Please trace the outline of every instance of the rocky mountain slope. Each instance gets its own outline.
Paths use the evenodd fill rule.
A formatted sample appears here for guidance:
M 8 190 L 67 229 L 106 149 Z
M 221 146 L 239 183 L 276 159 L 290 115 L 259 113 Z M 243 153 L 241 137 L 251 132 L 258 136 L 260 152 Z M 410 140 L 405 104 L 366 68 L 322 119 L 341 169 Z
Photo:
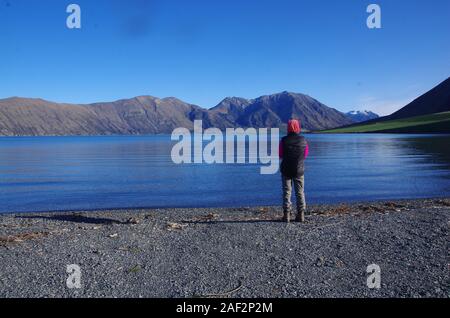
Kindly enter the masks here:
M 150 96 L 142 96 L 110 102 L 80 105 L 76 104 L 56 103 L 39 99 L 22 98 L 16 97 L 0 100 L 0 135 L 94 135 L 171 133 L 176 127 L 184 127 L 192 129 L 194 119 L 202 119 L 204 128 L 215 127 L 222 129 L 229 127 L 283 127 L 289 118 L 297 118 L 301 120 L 303 129 L 310 130 L 327 129 L 353 123 L 346 115 L 306 95 L 287 92 L 269 95 L 250 100 L 237 97 L 228 97 L 216 106 L 208 110 L 172 97 L 162 99 Z

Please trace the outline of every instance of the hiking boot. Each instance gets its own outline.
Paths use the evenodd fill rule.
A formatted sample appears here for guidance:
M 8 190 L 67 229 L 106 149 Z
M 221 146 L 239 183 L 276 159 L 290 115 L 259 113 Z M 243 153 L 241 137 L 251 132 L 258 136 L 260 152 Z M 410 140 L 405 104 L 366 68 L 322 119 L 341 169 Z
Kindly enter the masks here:
M 282 218 L 282 222 L 290 223 L 290 214 L 288 211 L 287 213 L 285 212 Z
M 302 211 L 298 213 L 296 218 L 295 221 L 298 222 L 304 223 L 305 221 L 305 211 Z

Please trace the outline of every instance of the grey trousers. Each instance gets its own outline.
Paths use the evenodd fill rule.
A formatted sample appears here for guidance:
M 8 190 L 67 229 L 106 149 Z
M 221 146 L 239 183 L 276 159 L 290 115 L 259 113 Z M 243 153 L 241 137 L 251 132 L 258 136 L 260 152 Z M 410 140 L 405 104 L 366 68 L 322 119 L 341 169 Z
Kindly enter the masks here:
M 283 209 L 285 213 L 291 212 L 292 204 L 291 200 L 292 188 L 293 183 L 295 192 L 297 205 L 297 213 L 305 212 L 306 208 L 306 204 L 304 190 L 304 176 L 302 176 L 290 179 L 285 177 L 282 175 L 283 200 Z

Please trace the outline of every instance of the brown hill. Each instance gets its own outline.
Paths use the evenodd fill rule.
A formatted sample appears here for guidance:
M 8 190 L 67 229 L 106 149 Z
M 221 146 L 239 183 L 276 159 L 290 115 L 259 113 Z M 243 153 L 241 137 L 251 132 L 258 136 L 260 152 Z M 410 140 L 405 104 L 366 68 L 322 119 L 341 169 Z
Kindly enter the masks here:
M 142 96 L 110 102 L 81 105 L 49 102 L 41 99 L 20 98 L 16 97 L 0 100 L 0 135 L 33 135 L 86 135 L 141 134 L 170 133 L 177 127 L 184 127 L 192 129 L 194 119 L 202 119 L 204 127 L 216 127 L 222 129 L 229 127 L 283 127 L 288 119 L 292 117 L 301 119 L 303 128 L 310 130 L 332 128 L 353 122 L 346 115 L 321 103 L 306 95 L 284 92 L 277 94 L 264 96 L 251 100 L 236 97 L 224 99 L 220 104 L 209 110 L 182 101 L 173 97 L 160 99 L 152 96 Z

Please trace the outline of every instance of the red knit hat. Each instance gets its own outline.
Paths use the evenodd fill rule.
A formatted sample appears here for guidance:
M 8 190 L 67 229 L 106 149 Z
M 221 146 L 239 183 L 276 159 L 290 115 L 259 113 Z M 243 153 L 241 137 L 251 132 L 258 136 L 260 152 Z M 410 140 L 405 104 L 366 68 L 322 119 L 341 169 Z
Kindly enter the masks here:
M 295 119 L 292 119 L 288 121 L 288 126 L 287 124 L 288 129 L 288 133 L 300 133 L 301 129 L 300 123 L 299 121 Z

